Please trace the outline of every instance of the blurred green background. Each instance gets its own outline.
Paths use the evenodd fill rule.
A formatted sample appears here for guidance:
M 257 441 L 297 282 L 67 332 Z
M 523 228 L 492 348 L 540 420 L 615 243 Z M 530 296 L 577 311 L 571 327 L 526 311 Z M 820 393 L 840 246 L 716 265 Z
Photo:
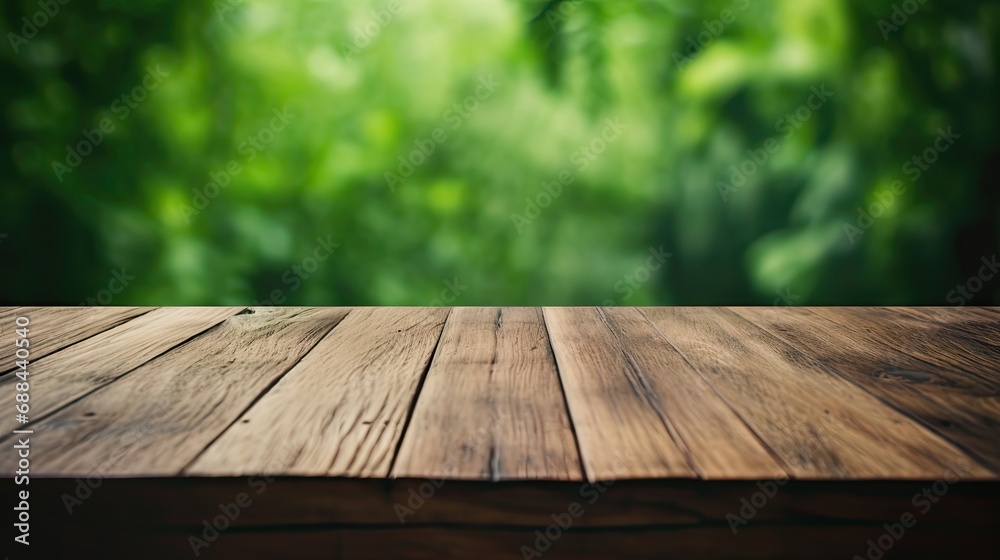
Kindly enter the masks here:
M 956 293 L 996 251 L 1000 212 L 994 178 L 997 146 L 1000 2 L 781 0 L 552 2 L 516 0 L 311 1 L 191 0 L 15 0 L 2 7 L 2 204 L 0 226 L 2 304 L 198 305 L 268 303 L 330 305 L 956 304 L 997 302 L 1000 276 L 967 298 Z M 949 126 L 958 139 L 936 140 Z

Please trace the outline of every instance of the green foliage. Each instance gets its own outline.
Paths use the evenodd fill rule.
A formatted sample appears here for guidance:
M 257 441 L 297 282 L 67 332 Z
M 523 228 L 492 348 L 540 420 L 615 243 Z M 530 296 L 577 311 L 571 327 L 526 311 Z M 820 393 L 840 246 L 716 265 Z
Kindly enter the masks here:
M 893 25 L 894 2 L 834 0 L 613 1 L 404 0 L 397 14 L 388 0 L 310 2 L 105 0 L 94 7 L 68 2 L 26 43 L 3 49 L 3 186 L 0 254 L 8 266 L 0 290 L 6 303 L 76 304 L 99 293 L 123 266 L 136 279 L 104 304 L 247 304 L 279 297 L 284 304 L 457 305 L 676 304 L 946 304 L 945 294 L 968 276 L 957 255 L 974 224 L 993 224 L 981 246 L 996 251 L 998 207 L 979 190 L 980 171 L 997 144 L 1000 5 L 992 2 L 925 3 L 901 25 Z M 915 180 L 904 166 L 949 127 L 961 137 Z M 40 6 L 35 0 L 19 0 L 1 9 L 0 31 L 17 34 Z M 103 122 L 114 126 L 75 168 L 67 165 L 67 153 Z M 422 146 L 435 149 L 407 178 L 399 161 Z M 763 153 L 767 158 L 737 187 L 733 170 Z M 664 266 L 644 270 L 650 248 L 671 253 Z M 816 108 L 794 115 L 821 87 L 833 93 Z M 859 227 L 858 208 L 886 207 L 867 227 Z M 313 260 L 321 239 L 338 243 L 330 258 Z M 294 116 L 279 130 L 272 123 L 282 109 Z M 143 86 L 150 72 L 167 74 L 155 87 Z M 616 118 L 626 127 L 618 135 L 606 132 Z M 490 76 L 500 84 L 491 94 L 481 86 Z M 895 180 L 905 187 L 888 202 Z M 476 108 L 454 109 L 472 98 Z M 986 290 L 1000 295 L 1000 279 Z

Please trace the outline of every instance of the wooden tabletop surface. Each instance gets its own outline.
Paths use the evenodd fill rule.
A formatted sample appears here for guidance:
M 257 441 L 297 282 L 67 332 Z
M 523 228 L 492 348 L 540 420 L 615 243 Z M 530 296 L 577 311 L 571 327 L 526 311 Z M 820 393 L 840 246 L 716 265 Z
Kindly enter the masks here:
M 949 470 L 968 480 L 998 480 L 1000 471 L 1000 310 L 988 308 L 229 308 L 0 308 L 4 340 L 11 339 L 15 316 L 30 319 L 30 409 L 27 423 L 16 422 L 12 408 L 0 446 L 11 447 L 18 429 L 34 432 L 32 476 L 69 477 L 89 474 L 100 464 L 105 477 L 241 476 L 256 473 L 316 477 L 571 481 L 674 479 L 936 480 Z M 19 377 L 12 346 L 0 359 L 0 402 L 14 403 Z M 16 468 L 14 453 L 4 453 L 0 465 L 8 477 Z

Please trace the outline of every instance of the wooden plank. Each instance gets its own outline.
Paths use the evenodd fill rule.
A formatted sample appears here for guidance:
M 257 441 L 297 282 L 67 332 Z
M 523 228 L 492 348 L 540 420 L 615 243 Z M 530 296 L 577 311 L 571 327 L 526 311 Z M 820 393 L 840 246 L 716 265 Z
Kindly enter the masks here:
M 241 308 L 185 307 L 157 309 L 37 361 L 31 367 L 30 411 L 29 418 L 34 422 L 77 399 L 117 379 L 130 371 L 239 312 Z M 0 379 L 0 402 L 14 402 L 15 384 L 20 381 L 17 377 L 9 375 Z
M 130 374 L 64 408 L 34 426 L 36 432 L 44 434 L 31 449 L 44 458 L 33 471 L 36 475 L 83 476 L 98 470 L 101 476 L 168 476 L 177 474 L 234 421 L 260 396 L 348 314 L 347 308 L 254 308 L 251 314 L 234 315 L 199 337 L 133 370 Z
M 515 478 L 581 480 L 582 474 L 575 440 L 565 406 L 555 362 L 549 345 L 541 310 L 537 308 L 454 308 L 450 314 L 395 463 L 392 476 L 400 477 L 498 480 Z
M 783 478 L 788 476 L 756 436 L 702 378 L 667 341 L 659 331 L 636 308 L 607 308 L 599 311 L 625 357 L 641 375 L 651 401 L 676 441 L 682 445 L 698 475 L 703 478 L 754 479 Z
M 930 502 L 913 498 L 937 487 L 932 516 L 921 519 L 921 523 L 944 522 L 995 525 L 1000 519 L 996 504 L 1000 496 L 1000 483 L 960 480 L 956 471 L 938 473 L 938 480 L 888 481 L 706 481 L 698 479 L 652 479 L 589 483 L 561 481 L 506 481 L 344 478 L 338 477 L 233 477 L 105 478 L 96 489 L 67 478 L 32 478 L 32 509 L 48 524 L 66 515 L 65 494 L 83 500 L 64 521 L 77 525 L 114 526 L 125 532 L 157 526 L 198 526 L 219 514 L 219 504 L 231 504 L 243 492 L 253 500 L 232 523 L 234 530 L 248 530 L 279 526 L 353 525 L 358 526 L 419 526 L 463 525 L 531 527 L 548 525 L 576 501 L 587 510 L 573 521 L 574 528 L 627 527 L 649 525 L 692 526 L 707 523 L 728 524 L 730 514 L 743 515 L 752 523 L 772 524 L 783 521 L 882 522 L 898 518 L 902 512 Z M 13 479 L 0 479 L 0 489 L 15 493 Z M 756 503 L 749 515 L 739 513 L 744 501 Z
M 816 307 L 809 310 L 832 321 L 855 336 L 864 336 L 890 347 L 899 349 L 921 360 L 945 369 L 958 369 L 975 375 L 991 383 L 996 390 L 1000 390 L 1000 376 L 997 365 L 1000 360 L 1000 349 L 988 347 L 978 342 L 955 336 L 947 336 L 947 329 L 934 323 L 909 317 L 902 313 L 883 308 L 862 308 L 840 307 L 832 308 Z
M 649 382 L 623 351 L 597 308 L 544 308 L 544 314 L 572 421 L 575 429 L 586 474 L 589 480 L 616 480 L 626 478 L 669 477 L 695 477 L 685 453 L 674 439 L 663 417 L 658 413 L 654 394 L 648 388 Z
M 7 306 L 3 307 L 0 307 L 0 334 L 9 328 L 14 328 L 14 319 L 22 314 L 23 310 L 33 308 L 18 307 Z
M 807 356 L 731 311 L 711 308 L 648 308 L 643 311 L 678 350 L 778 456 L 792 476 L 800 478 L 918 478 L 933 477 L 958 460 L 972 462 L 959 449 L 900 413 L 886 406 L 873 396 L 826 370 L 819 362 L 823 356 Z M 977 476 L 991 477 L 989 470 L 974 466 L 972 470 Z
M 29 319 L 30 358 L 32 362 L 100 333 L 115 327 L 135 317 L 149 312 L 154 308 L 120 307 L 24 307 L 14 308 L 0 316 L 1 332 L 14 331 L 16 317 L 23 316 Z M 14 369 L 16 358 L 12 352 L 0 357 L 0 372 L 7 373 Z
M 631 498 L 652 494 L 670 499 L 674 493 L 655 488 L 642 493 L 646 481 L 619 481 L 593 502 L 578 494 L 553 494 L 533 520 L 526 523 L 505 517 L 504 504 L 479 492 L 469 492 L 465 506 L 485 511 L 491 509 L 495 523 L 486 524 L 460 517 L 457 511 L 442 523 L 415 522 L 371 524 L 350 518 L 343 523 L 331 517 L 318 523 L 298 524 L 281 518 L 272 501 L 273 495 L 287 493 L 287 487 L 368 483 L 372 489 L 388 483 L 380 481 L 297 479 L 275 481 L 258 493 L 243 480 L 241 487 L 199 496 L 188 490 L 177 493 L 189 507 L 186 523 L 134 525 L 134 511 L 159 513 L 158 505 L 143 501 L 141 492 L 123 503 L 136 505 L 135 509 L 104 509 L 109 494 L 120 492 L 118 485 L 157 484 L 157 480 L 109 480 L 72 516 L 47 517 L 50 510 L 61 506 L 50 490 L 37 496 L 45 521 L 31 535 L 48 557 L 63 557 L 70 547 L 89 556 L 134 558 L 135 549 L 165 553 L 168 558 L 194 557 L 205 558 L 270 558 L 290 547 L 306 551 L 306 558 L 538 558 L 540 552 L 544 558 L 663 558 L 665 550 L 680 558 L 820 558 L 879 557 L 878 549 L 869 554 L 870 542 L 884 535 L 908 513 L 917 522 L 904 529 L 893 529 L 892 552 L 903 557 L 952 557 L 991 558 L 1000 538 L 994 528 L 999 518 L 996 509 L 997 485 L 967 484 L 945 485 L 947 493 L 934 502 L 920 495 L 943 481 L 908 486 L 897 483 L 822 483 L 793 481 L 761 503 L 759 489 L 736 493 L 732 482 L 669 481 L 698 488 L 709 501 L 729 504 L 702 518 L 694 514 L 684 523 L 663 523 L 655 508 L 652 518 L 635 517 L 626 525 L 605 525 L 605 509 L 623 509 Z M 327 489 L 299 496 L 348 513 L 354 504 L 341 504 L 343 492 Z M 455 482 L 464 489 L 496 487 L 494 496 L 505 496 L 511 485 L 503 483 Z M 273 525 L 251 526 L 245 520 L 261 513 L 279 521 Z M 110 525 L 121 528 L 119 539 L 101 538 L 101 529 Z M 847 516 L 827 507 L 827 503 L 850 503 Z M 282 497 L 293 517 L 300 512 L 290 495 Z M 784 504 L 793 500 L 815 515 L 801 514 Z M 240 495 L 252 501 L 241 510 L 233 505 Z M 228 522 L 221 514 L 235 508 L 240 516 Z M 417 513 L 436 506 L 436 494 Z M 702 512 L 701 502 L 690 500 L 694 512 Z M 375 508 L 358 500 L 362 513 Z M 211 523 L 219 523 L 222 529 L 205 531 Z M 729 519 L 744 521 L 734 527 Z M 379 499 L 383 511 L 391 511 Z
M 989 465 L 995 473 L 1000 473 L 1000 397 L 989 384 L 977 377 L 932 365 L 865 337 L 854 335 L 806 309 L 787 308 L 779 310 L 752 307 L 731 309 L 801 351 L 820 359 L 821 363 L 906 414 L 921 421 L 924 425 L 963 448 Z
M 931 308 L 891 308 L 907 318 L 911 318 L 924 322 L 942 326 L 951 334 L 980 343 L 983 347 L 983 352 L 1000 354 L 1000 316 L 985 310 L 971 307 L 963 308 L 936 307 Z M 1000 383 L 1000 367 L 990 379 Z
M 387 475 L 419 384 L 429 364 L 449 310 L 438 308 L 362 308 L 355 310 L 214 443 L 187 471 L 191 474 L 219 476 L 275 472 L 304 475 L 339 475 L 365 477 L 383 477 Z

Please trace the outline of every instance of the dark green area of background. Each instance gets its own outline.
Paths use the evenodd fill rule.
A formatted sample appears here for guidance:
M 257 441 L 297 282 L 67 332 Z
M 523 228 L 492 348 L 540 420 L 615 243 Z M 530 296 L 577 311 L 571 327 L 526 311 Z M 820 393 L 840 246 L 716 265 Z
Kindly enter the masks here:
M 188 305 L 270 303 L 326 305 L 938 304 L 966 303 L 956 285 L 981 286 L 973 303 L 997 302 L 1000 278 L 970 281 L 997 252 L 999 206 L 995 184 L 983 178 L 997 150 L 1000 4 L 994 2 L 786 0 L 548 2 L 509 0 L 424 0 L 404 2 L 396 14 L 390 1 L 259 1 L 6 1 L 0 13 L 2 92 L 0 247 L 0 304 Z M 960 137 L 917 177 L 914 162 L 949 128 Z M 490 77 L 499 84 L 459 117 L 452 111 Z M 102 121 L 113 126 L 78 163 L 68 152 L 84 152 Z M 295 116 L 282 130 L 262 133 L 282 109 Z M 572 180 L 553 198 L 542 185 L 561 176 Z M 801 109 L 822 88 L 834 94 L 815 109 Z M 267 139 L 251 158 L 244 142 L 251 136 Z M 737 188 L 732 166 L 754 170 Z M 399 158 L 421 161 L 406 178 Z M 609 119 L 625 126 L 617 135 L 605 132 Z M 435 150 L 424 158 L 410 155 L 422 145 Z M 759 165 L 748 158 L 776 146 Z

